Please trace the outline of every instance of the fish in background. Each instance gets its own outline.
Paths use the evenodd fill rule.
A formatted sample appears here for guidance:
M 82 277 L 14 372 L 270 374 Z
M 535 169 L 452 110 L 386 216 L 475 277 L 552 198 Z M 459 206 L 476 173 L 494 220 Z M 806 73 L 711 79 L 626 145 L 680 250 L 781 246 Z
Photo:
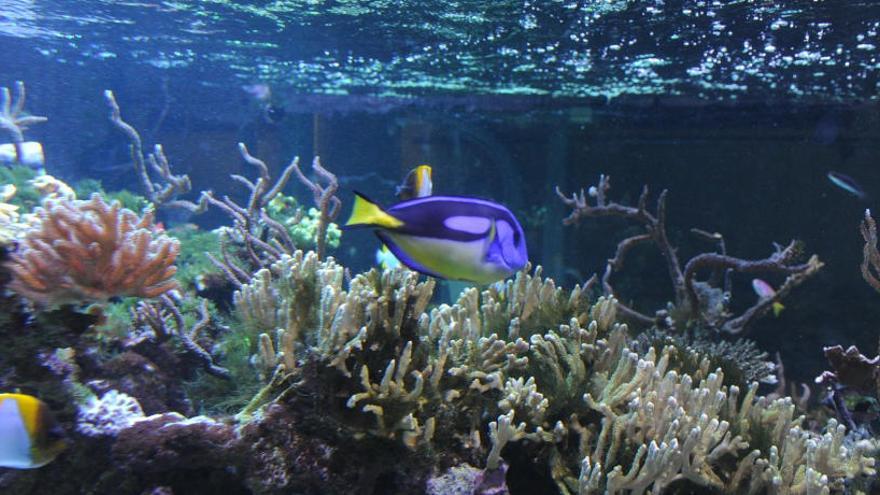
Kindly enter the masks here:
M 241 89 L 255 100 L 259 105 L 263 119 L 270 124 L 277 124 L 285 117 L 286 111 L 284 107 L 274 102 L 271 88 L 268 84 L 262 83 L 255 83 L 241 86 Z
M 833 171 L 829 171 L 827 174 L 827 178 L 836 186 L 855 196 L 859 199 L 864 201 L 868 199 L 868 195 L 858 183 L 853 178 L 841 173 Z
M 16 393 L 2 393 L 0 397 L 0 467 L 26 469 L 42 467 L 55 459 L 66 447 L 65 437 L 62 430 L 55 421 L 47 405 L 35 397 Z
M 400 185 L 396 186 L 395 195 L 401 201 L 417 198 L 431 196 L 433 191 L 432 173 L 432 169 L 430 165 L 424 164 L 411 169 L 405 177 Z M 377 265 L 384 269 L 393 269 L 400 265 L 400 262 L 388 248 L 384 244 L 377 251 L 375 257 Z
M 411 170 L 404 179 L 402 183 L 396 188 L 395 195 L 401 201 L 417 198 L 431 196 L 433 192 L 432 173 L 432 169 L 430 165 L 424 164 L 416 167 Z
M 761 300 L 771 298 L 776 295 L 775 289 L 767 282 L 761 279 L 756 278 L 752 280 L 752 288 Z M 778 317 L 785 308 L 781 302 L 775 301 L 772 305 L 772 310 L 775 317 Z
M 256 100 L 262 102 L 268 102 L 271 98 L 271 89 L 269 85 L 262 83 L 256 83 L 254 84 L 244 85 L 240 88 Z
M 418 272 L 438 278 L 488 284 L 507 278 L 526 265 L 528 258 L 524 232 L 519 222 L 507 208 L 494 202 L 464 196 L 430 196 L 403 201 L 385 209 L 357 192 L 351 216 L 345 224 L 346 228 L 372 228 L 377 236 L 402 264 Z

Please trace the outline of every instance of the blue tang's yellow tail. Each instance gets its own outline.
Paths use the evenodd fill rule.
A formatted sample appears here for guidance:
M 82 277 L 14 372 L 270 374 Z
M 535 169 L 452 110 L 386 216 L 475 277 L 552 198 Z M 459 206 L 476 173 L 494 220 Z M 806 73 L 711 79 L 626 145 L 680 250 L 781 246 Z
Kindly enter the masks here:
M 389 229 L 393 229 L 402 226 L 403 222 L 386 212 L 377 204 L 368 199 L 360 193 L 355 192 L 355 199 L 351 215 L 344 227 L 352 228 L 357 227 L 375 227 Z

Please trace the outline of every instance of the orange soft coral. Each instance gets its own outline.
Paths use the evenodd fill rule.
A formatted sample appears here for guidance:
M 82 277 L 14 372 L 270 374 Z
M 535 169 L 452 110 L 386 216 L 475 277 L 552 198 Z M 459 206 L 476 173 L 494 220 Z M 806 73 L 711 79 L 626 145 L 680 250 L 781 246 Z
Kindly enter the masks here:
M 150 211 L 142 217 L 120 206 L 118 202 L 108 204 L 96 194 L 87 201 L 64 199 L 47 200 L 42 207 L 36 210 L 37 221 L 21 240 L 7 265 L 15 277 L 9 286 L 16 292 L 41 306 L 54 306 L 59 304 L 105 300 L 115 296 L 155 297 L 177 287 L 173 277 L 177 270 L 173 264 L 179 251 L 179 245 L 177 241 L 163 234 L 156 234 L 153 228 L 153 216 Z

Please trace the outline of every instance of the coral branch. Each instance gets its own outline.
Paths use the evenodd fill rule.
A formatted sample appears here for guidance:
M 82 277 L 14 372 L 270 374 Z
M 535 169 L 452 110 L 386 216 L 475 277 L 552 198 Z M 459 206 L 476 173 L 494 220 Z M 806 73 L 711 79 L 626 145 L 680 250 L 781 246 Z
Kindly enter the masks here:
M 201 332 L 211 324 L 206 300 L 202 300 L 199 309 L 199 319 L 189 330 L 185 322 L 181 310 L 175 301 L 167 295 L 162 295 L 157 303 L 141 302 L 132 312 L 132 318 L 137 324 L 151 328 L 156 336 L 156 344 L 160 344 L 168 340 L 173 336 L 177 338 L 183 347 L 185 356 L 198 365 L 207 373 L 218 378 L 231 379 L 230 371 L 214 363 L 212 355 L 198 344 L 197 340 Z
M 175 199 L 179 196 L 189 193 L 193 187 L 187 174 L 177 175 L 172 174 L 170 165 L 161 145 L 156 144 L 153 152 L 145 157 L 141 137 L 135 128 L 122 119 L 120 108 L 111 90 L 105 90 L 104 95 L 111 110 L 110 121 L 127 136 L 130 142 L 130 150 L 136 173 L 148 200 L 152 202 L 156 208 L 178 208 L 185 209 L 193 213 L 201 213 L 206 210 L 208 193 L 203 191 L 197 203 L 185 200 Z M 163 183 L 154 183 L 150 176 L 150 170 L 159 177 Z M 146 167 L 148 162 L 151 170 Z
M 335 194 L 339 186 L 337 177 L 322 166 L 318 157 L 315 157 L 311 167 L 318 179 L 313 181 L 306 177 L 299 168 L 297 159 L 292 164 L 299 180 L 311 190 L 313 194 L 314 201 L 320 212 L 316 242 L 316 249 L 319 259 L 324 259 L 328 225 L 338 216 L 342 202 Z M 320 181 L 326 182 L 324 186 Z
M 864 219 L 860 226 L 860 230 L 865 242 L 863 249 L 863 260 L 860 267 L 863 278 L 871 286 L 880 293 L 880 279 L 877 278 L 880 273 L 880 254 L 877 247 L 878 240 L 876 223 L 872 217 L 869 209 L 866 209 Z
M 46 117 L 23 114 L 26 97 L 25 84 L 21 81 L 16 81 L 15 88 L 15 96 L 11 96 L 9 88 L 5 87 L 0 88 L 0 128 L 10 134 L 12 140 L 15 147 L 17 158 L 24 156 L 22 146 L 24 139 L 23 133 L 29 126 L 47 121 Z
M 623 268 L 625 257 L 633 247 L 652 241 L 665 259 L 674 295 L 674 305 L 672 315 L 663 307 L 652 316 L 638 311 L 618 301 L 618 306 L 624 319 L 646 326 L 670 327 L 697 320 L 726 333 L 740 333 L 756 320 L 769 312 L 773 304 L 783 298 L 794 288 L 816 273 L 823 266 L 815 255 L 805 263 L 795 265 L 799 244 L 793 241 L 785 248 L 780 248 L 770 257 L 759 260 L 746 260 L 727 255 L 723 235 L 696 229 L 690 231 L 701 238 L 716 242 L 720 252 L 701 253 L 693 257 L 682 267 L 675 248 L 670 242 L 666 230 L 666 190 L 660 193 L 654 213 L 647 211 L 648 189 L 644 188 L 635 207 L 607 201 L 607 193 L 610 188 L 610 178 L 601 174 L 598 185 L 566 197 L 557 186 L 556 193 L 564 203 L 572 208 L 572 213 L 562 221 L 567 225 L 574 224 L 587 217 L 621 217 L 641 224 L 646 232 L 625 238 L 619 243 L 614 257 L 608 260 L 601 281 L 605 295 L 616 296 L 610 280 L 612 275 Z M 736 318 L 728 313 L 726 300 L 730 290 L 730 272 L 752 273 L 763 272 L 785 273 L 789 276 L 774 296 L 760 300 Z M 696 280 L 697 271 L 711 268 L 713 276 L 706 282 Z M 595 205 L 590 204 L 589 196 L 595 199 Z M 880 266 L 880 253 L 875 258 Z M 869 251 L 866 245 L 866 260 Z
M 233 179 L 242 184 L 250 191 L 246 206 L 240 205 L 226 195 L 220 201 L 208 192 L 205 196 L 206 200 L 226 213 L 233 221 L 233 227 L 230 232 L 234 240 L 241 243 L 251 265 L 257 270 L 271 264 L 279 259 L 285 254 L 292 254 L 296 249 L 295 244 L 286 228 L 278 222 L 270 218 L 266 208 L 270 201 L 281 193 L 298 163 L 297 157 L 284 170 L 279 178 L 272 184 L 268 168 L 265 162 L 251 155 L 244 143 L 239 143 L 238 148 L 243 160 L 257 169 L 259 176 L 253 182 L 239 175 L 231 175 Z M 222 260 L 209 256 L 212 263 L 219 267 L 237 287 L 247 282 L 250 277 L 250 271 L 239 266 L 229 259 L 228 242 L 223 242 L 222 246 L 224 255 Z M 268 241 L 264 240 L 264 229 L 268 229 Z
M 773 304 L 781 300 L 792 290 L 817 272 L 824 264 L 814 255 L 804 264 L 792 264 L 799 254 L 799 247 L 797 241 L 792 241 L 789 245 L 781 249 L 777 246 L 777 250 L 769 257 L 759 260 L 747 260 L 715 253 L 703 253 L 689 260 L 685 268 L 685 279 L 689 296 L 693 303 L 699 304 L 699 297 L 694 283 L 696 274 L 700 269 L 731 270 L 741 273 L 759 273 L 774 272 L 788 274 L 786 280 L 773 296 L 762 298 L 740 316 L 733 318 L 726 317 L 723 321 L 706 321 L 711 325 L 727 333 L 736 334 L 740 333 L 753 321 L 767 314 L 772 308 Z

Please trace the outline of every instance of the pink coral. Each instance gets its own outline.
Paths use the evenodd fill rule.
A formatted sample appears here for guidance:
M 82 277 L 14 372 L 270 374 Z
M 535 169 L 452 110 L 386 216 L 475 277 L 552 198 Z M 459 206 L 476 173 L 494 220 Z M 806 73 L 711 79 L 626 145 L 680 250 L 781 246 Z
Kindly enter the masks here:
M 173 277 L 177 269 L 173 264 L 179 251 L 179 245 L 177 241 L 163 234 L 156 234 L 153 228 L 153 219 L 151 211 L 141 217 L 129 210 L 122 208 L 118 202 L 108 204 L 99 195 L 93 195 L 89 201 L 62 199 L 47 200 L 36 212 L 37 222 L 22 238 L 8 265 L 14 276 L 10 286 L 16 292 L 37 304 L 48 306 L 69 303 L 105 300 L 115 296 L 155 297 L 177 287 Z

